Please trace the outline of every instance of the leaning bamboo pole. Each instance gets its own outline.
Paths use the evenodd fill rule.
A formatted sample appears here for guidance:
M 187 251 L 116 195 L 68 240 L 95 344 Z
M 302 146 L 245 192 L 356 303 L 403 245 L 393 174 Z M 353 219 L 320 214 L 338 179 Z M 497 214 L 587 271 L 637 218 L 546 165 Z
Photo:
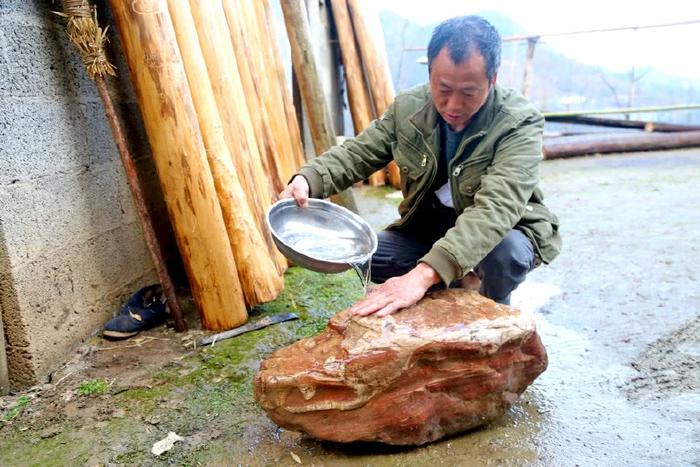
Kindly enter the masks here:
M 291 48 L 293 68 L 298 81 L 303 103 L 309 122 L 309 127 L 314 147 L 317 154 L 321 154 L 336 145 L 336 138 L 326 100 L 322 90 L 320 77 L 313 52 L 308 23 L 303 0 L 281 0 L 281 4 Z M 333 200 L 354 212 L 358 212 L 353 193 L 350 189 L 336 195 Z
M 347 0 L 331 0 L 331 4 L 340 46 L 348 91 L 348 100 L 351 112 L 355 133 L 359 135 L 373 120 L 374 111 L 365 83 L 363 72 L 355 42 L 355 38 L 348 8 Z M 369 177 L 369 185 L 381 185 L 385 183 L 384 170 L 376 172 Z
M 67 30 L 69 38 L 80 54 L 89 76 L 95 81 L 125 172 L 134 203 L 151 257 L 168 304 L 168 308 L 173 317 L 176 331 L 185 331 L 186 327 L 172 281 L 164 260 L 160 243 L 155 232 L 138 177 L 135 163 L 128 148 L 122 125 L 112 103 L 105 79 L 105 75 L 116 76 L 116 68 L 107 60 L 104 49 L 107 30 L 98 26 L 96 9 L 85 0 L 63 0 L 61 16 L 67 17 Z
M 289 178 L 283 155 L 285 149 L 280 147 L 280 138 L 276 138 L 271 127 L 269 113 L 265 101 L 268 97 L 263 81 L 266 77 L 266 73 L 256 73 L 253 69 L 253 55 L 259 54 L 259 45 L 256 41 L 251 31 L 246 30 L 245 23 L 237 9 L 241 4 L 241 0 L 224 0 L 223 4 L 231 38 L 231 42 L 235 53 L 242 84 L 250 115 L 260 150 L 264 169 L 271 180 L 275 193 L 279 193 L 284 187 Z
M 252 209 L 256 211 L 256 221 L 267 242 L 269 254 L 274 258 L 281 273 L 286 267 L 286 261 L 273 244 L 264 219 L 265 213 L 277 195 L 265 174 L 242 84 L 234 51 L 230 39 L 230 34 L 222 4 L 208 0 L 190 0 L 191 9 L 208 72 L 222 123 L 227 144 Z
M 223 129 L 205 62 L 200 48 L 196 29 L 188 0 L 167 0 L 190 88 L 210 166 L 236 264 L 246 303 L 250 307 L 265 302 L 273 300 L 283 288 L 283 280 L 270 256 L 264 239 L 256 224 L 253 214 L 243 191 L 225 140 Z
M 359 0 L 347 0 L 354 32 L 361 58 L 362 67 L 367 78 L 370 97 L 375 109 L 374 118 L 381 117 L 394 100 L 395 94 L 388 64 L 385 48 L 380 48 L 368 28 L 367 15 L 364 14 Z M 400 188 L 400 170 L 393 160 L 387 167 L 387 176 L 391 185 L 395 188 Z M 383 45 L 383 41 L 379 41 L 379 45 Z
M 247 313 L 235 263 L 231 250 L 200 130 L 167 6 L 166 0 L 153 0 L 149 2 L 124 2 L 120 0 L 110 0 L 135 88 L 166 202 L 203 327 L 212 330 L 230 329 L 246 321 Z

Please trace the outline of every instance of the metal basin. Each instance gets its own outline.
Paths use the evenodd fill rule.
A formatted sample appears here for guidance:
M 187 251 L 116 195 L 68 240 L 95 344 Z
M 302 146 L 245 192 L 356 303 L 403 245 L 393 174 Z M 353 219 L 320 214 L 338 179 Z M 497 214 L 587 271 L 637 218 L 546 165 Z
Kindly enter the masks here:
M 309 199 L 309 207 L 300 208 L 293 199 L 285 199 L 277 202 L 267 212 L 267 222 L 278 249 L 289 259 L 298 265 L 314 271 L 326 273 L 337 273 L 350 269 L 354 265 L 366 263 L 377 249 L 377 236 L 371 227 L 360 217 L 347 209 L 325 200 Z

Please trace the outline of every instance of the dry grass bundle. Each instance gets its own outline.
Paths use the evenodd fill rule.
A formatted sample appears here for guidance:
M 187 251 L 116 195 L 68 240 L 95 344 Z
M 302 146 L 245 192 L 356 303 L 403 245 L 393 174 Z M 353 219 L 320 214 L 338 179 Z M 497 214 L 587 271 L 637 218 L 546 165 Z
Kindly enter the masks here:
M 110 63 L 105 54 L 104 45 L 108 40 L 106 35 L 108 28 L 103 29 L 98 26 L 96 8 L 92 6 L 85 0 L 62 0 L 63 12 L 54 12 L 59 15 L 67 18 L 67 31 L 70 41 L 74 44 L 78 51 L 90 77 L 94 80 L 96 76 L 102 76 L 107 75 L 116 76 L 116 68 Z

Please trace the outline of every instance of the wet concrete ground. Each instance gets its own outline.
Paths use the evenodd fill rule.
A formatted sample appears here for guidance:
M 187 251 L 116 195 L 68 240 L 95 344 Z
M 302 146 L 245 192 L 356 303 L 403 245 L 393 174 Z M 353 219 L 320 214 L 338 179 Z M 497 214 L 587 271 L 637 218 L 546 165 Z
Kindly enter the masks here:
M 564 243 L 563 253 L 552 265 L 535 270 L 514 295 L 513 305 L 535 310 L 542 339 L 549 353 L 549 369 L 531 386 L 507 416 L 488 428 L 407 453 L 395 462 L 473 465 L 700 465 L 700 262 L 700 151 L 692 150 L 547 161 L 542 166 L 542 182 L 548 205 L 559 215 Z M 381 210 L 374 208 L 370 220 L 381 225 Z M 358 464 L 377 462 L 377 458 L 357 457 Z
M 294 455 L 305 465 L 430 466 L 434 465 L 653 466 L 700 466 L 700 288 L 698 281 L 700 214 L 700 150 L 549 161 L 542 164 L 542 179 L 547 203 L 560 217 L 565 251 L 552 265 L 535 270 L 513 296 L 514 305 L 535 310 L 539 331 L 549 354 L 549 367 L 502 418 L 487 427 L 422 447 L 409 449 L 363 444 L 341 445 L 318 442 L 299 434 L 278 429 L 255 404 L 250 393 L 250 380 L 262 357 L 300 337 L 318 332 L 329 315 L 352 302 L 360 291 L 352 271 L 336 277 L 290 271 L 284 296 L 257 313 L 299 312 L 302 319 L 218 343 L 215 348 L 194 351 L 182 344 L 198 336 L 195 330 L 188 336 L 175 335 L 162 328 L 119 344 L 96 342 L 75 363 L 53 376 L 55 383 L 38 389 L 25 409 L 0 429 L 0 465 L 70 465 L 119 464 L 148 465 L 298 465 Z M 397 199 L 385 196 L 391 191 L 365 188 L 359 193 L 366 218 L 378 229 L 393 220 Z M 186 439 L 160 458 L 150 455 L 150 447 L 172 430 Z M 77 385 L 91 378 L 104 378 L 110 385 L 106 394 L 80 396 Z M 10 408 L 20 395 L 1 402 Z M 0 410 L 1 421 L 10 411 Z

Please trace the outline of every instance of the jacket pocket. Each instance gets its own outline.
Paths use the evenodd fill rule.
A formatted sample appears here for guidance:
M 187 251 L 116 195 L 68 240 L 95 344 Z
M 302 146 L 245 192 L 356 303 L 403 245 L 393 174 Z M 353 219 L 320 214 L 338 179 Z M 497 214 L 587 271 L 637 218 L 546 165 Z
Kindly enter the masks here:
M 474 197 L 481 185 L 481 178 L 482 174 L 479 173 L 475 174 L 470 174 L 468 173 L 462 177 L 458 178 L 457 186 L 458 188 L 459 204 L 461 205 L 461 209 L 465 209 L 474 205 Z
M 396 144 L 392 149 L 393 153 L 393 157 L 398 166 L 400 171 L 401 188 L 405 198 L 416 186 L 416 182 L 420 180 L 427 173 L 428 167 L 428 156 L 419 152 L 412 148 L 408 148 L 401 144 Z
M 463 177 L 459 178 L 458 183 L 458 188 L 461 195 L 473 197 L 481 184 L 481 180 L 482 174 L 478 173 L 479 174 L 469 174 Z

